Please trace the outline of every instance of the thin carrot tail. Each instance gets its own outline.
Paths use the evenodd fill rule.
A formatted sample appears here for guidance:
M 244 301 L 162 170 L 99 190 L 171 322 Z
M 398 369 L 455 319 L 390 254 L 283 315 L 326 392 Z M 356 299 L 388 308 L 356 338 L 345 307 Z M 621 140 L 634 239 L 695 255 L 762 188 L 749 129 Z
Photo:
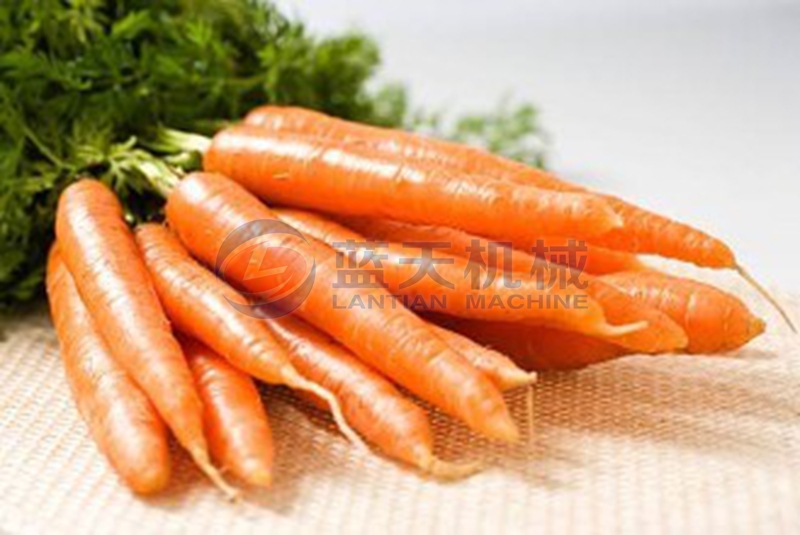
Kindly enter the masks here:
M 347 422 L 341 408 L 340 404 L 332 392 L 313 382 L 300 375 L 294 368 L 288 367 L 282 373 L 282 378 L 287 386 L 312 393 L 322 399 L 328 404 L 335 423 L 340 432 L 352 443 L 364 451 L 369 451 L 369 448 Z
M 527 433 L 526 440 L 529 448 L 533 447 L 534 413 L 534 391 L 533 384 L 529 384 L 526 389 L 526 419 Z
M 189 452 L 192 458 L 199 468 L 226 497 L 229 501 L 238 501 L 240 494 L 239 490 L 231 485 L 224 479 L 219 471 L 213 465 L 206 451 L 201 448 L 193 449 Z
M 739 275 L 776 309 L 794 333 L 798 332 L 797 327 L 784 307 L 779 303 L 777 299 L 773 296 L 747 271 L 741 265 L 737 264 L 734 268 Z

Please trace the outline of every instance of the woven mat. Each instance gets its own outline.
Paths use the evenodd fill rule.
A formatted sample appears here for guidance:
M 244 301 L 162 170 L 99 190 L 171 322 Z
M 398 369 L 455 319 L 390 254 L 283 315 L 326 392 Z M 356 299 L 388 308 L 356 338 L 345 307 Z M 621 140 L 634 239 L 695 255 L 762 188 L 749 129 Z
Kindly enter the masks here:
M 433 415 L 443 457 L 488 460 L 490 469 L 466 481 L 447 484 L 429 480 L 380 457 L 358 453 L 333 432 L 328 417 L 297 404 L 285 390 L 269 391 L 266 398 L 277 442 L 276 479 L 273 490 L 250 491 L 244 504 L 227 504 L 181 454 L 177 452 L 173 482 L 166 495 L 146 500 L 133 496 L 119 482 L 95 448 L 68 395 L 54 334 L 45 313 L 27 315 L 2 325 L 7 337 L 0 345 L 0 532 L 14 533 L 185 533 L 375 533 L 531 532 L 542 533 L 800 533 L 800 341 L 782 328 L 775 315 L 756 304 L 755 308 L 771 321 L 771 332 L 735 355 L 723 357 L 631 357 L 578 372 L 544 375 L 536 388 L 535 426 L 528 445 L 501 447 L 488 444 L 441 416 Z M 523 396 L 511 396 L 509 401 L 520 422 L 525 416 Z M 722 282 L 754 303 L 760 302 L 730 277 Z M 782 294 L 796 317 L 800 317 L 800 298 Z

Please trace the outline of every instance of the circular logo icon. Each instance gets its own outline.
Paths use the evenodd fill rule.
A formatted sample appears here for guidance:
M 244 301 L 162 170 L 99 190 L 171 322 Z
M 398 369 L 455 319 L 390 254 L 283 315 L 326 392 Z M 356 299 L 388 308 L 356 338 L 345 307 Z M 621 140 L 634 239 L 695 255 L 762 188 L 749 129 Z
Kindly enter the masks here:
M 307 239 L 294 228 L 278 220 L 256 220 L 242 225 L 228 236 L 218 251 L 215 267 L 216 275 L 238 290 L 247 298 L 247 303 L 239 303 L 226 297 L 227 301 L 237 310 L 252 317 L 265 318 L 275 318 L 288 314 L 301 305 L 308 295 L 314 283 L 316 263 L 314 258 L 308 256 L 304 247 L 297 247 L 299 239 L 307 245 Z

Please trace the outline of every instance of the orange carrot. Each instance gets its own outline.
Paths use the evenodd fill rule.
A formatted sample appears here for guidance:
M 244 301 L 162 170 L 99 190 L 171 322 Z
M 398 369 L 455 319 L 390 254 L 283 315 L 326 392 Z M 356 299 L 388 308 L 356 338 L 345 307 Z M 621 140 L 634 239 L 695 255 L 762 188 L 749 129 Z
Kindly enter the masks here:
M 293 367 L 285 352 L 258 318 L 237 311 L 230 303 L 246 304 L 245 298 L 192 259 L 174 235 L 165 227 L 154 223 L 137 226 L 136 238 L 157 292 L 170 319 L 178 330 L 204 343 L 239 369 L 267 383 L 282 384 L 311 392 L 328 402 L 335 420 L 343 433 L 355 444 L 361 444 L 359 438 L 347 425 L 337 401 L 331 393 L 306 379 Z
M 115 362 L 80 297 L 73 281 L 54 244 L 49 256 L 46 281 L 52 319 L 61 345 L 61 354 L 73 398 L 97 445 L 126 484 L 137 493 L 150 494 L 161 490 L 167 485 L 170 474 L 170 462 L 166 427 L 149 400 L 123 369 Z
M 633 296 L 648 306 L 658 309 L 668 315 L 683 328 L 688 335 L 688 343 L 687 352 L 692 353 L 715 353 L 737 349 L 765 331 L 765 322 L 753 315 L 745 305 L 736 297 L 712 286 L 688 279 L 675 277 L 656 272 L 640 272 L 610 275 L 602 277 L 603 281 Z
M 489 177 L 510 183 L 565 193 L 591 193 L 585 188 L 562 180 L 550 173 L 467 146 L 420 136 L 405 132 L 374 127 L 333 118 L 320 113 L 302 109 L 265 106 L 251 111 L 245 119 L 245 124 L 262 128 L 275 133 L 314 136 L 323 141 L 336 139 L 339 144 L 357 146 L 364 150 L 402 158 L 418 164 L 425 162 L 450 170 Z M 654 254 L 685 261 L 704 267 L 734 269 L 768 301 L 776 308 L 793 331 L 797 332 L 796 326 L 781 304 L 738 263 L 732 250 L 719 239 L 690 226 L 641 208 L 609 195 L 597 195 L 609 204 L 622 219 L 623 224 L 591 239 L 592 244 L 637 253 Z M 573 233 L 554 233 L 574 237 Z
M 513 241 L 512 263 L 530 266 L 532 259 L 529 254 L 533 248 L 538 246 L 537 240 L 541 240 L 541 244 L 545 249 L 544 256 L 547 261 L 581 270 L 590 274 L 605 274 L 623 271 L 637 271 L 645 268 L 642 262 L 633 254 L 608 249 L 584 242 L 585 250 L 573 256 L 561 252 L 569 247 L 569 238 L 553 237 L 536 238 Z M 449 243 L 449 247 L 440 249 L 442 253 L 469 258 L 473 240 L 478 239 L 485 245 L 486 240 L 476 235 L 467 233 L 453 228 L 411 224 L 397 221 L 364 217 L 351 217 L 349 218 L 336 218 L 344 224 L 370 239 L 378 241 L 402 242 L 421 241 Z
M 157 297 L 130 230 L 125 222 L 119 201 L 110 189 L 98 181 L 82 179 L 66 188 L 59 199 L 56 220 L 56 233 L 63 260 L 73 277 L 81 297 L 116 361 L 125 369 L 148 396 L 181 445 L 185 447 L 197 465 L 230 498 L 237 494 L 222 478 L 210 462 L 206 440 L 203 433 L 202 406 L 180 346 L 174 338 L 167 319 Z
M 189 337 L 178 337 L 188 361 L 203 403 L 205 429 L 212 455 L 219 465 L 241 480 L 252 485 L 266 487 L 272 483 L 273 447 L 272 436 L 266 413 L 256 386 L 250 377 L 233 367 L 225 360 L 206 346 Z
M 311 326 L 292 316 L 286 316 L 266 321 L 267 326 L 278 340 L 282 343 L 296 368 L 306 377 L 334 393 L 341 405 L 346 419 L 357 431 L 387 456 L 406 462 L 438 477 L 461 477 L 473 472 L 475 465 L 455 465 L 441 461 L 433 453 L 433 439 L 429 421 L 424 410 L 405 397 L 384 377 L 363 363 L 345 348 Z
M 520 369 L 505 355 L 476 343 L 469 338 L 460 334 L 433 324 L 428 324 L 433 334 L 438 337 L 450 347 L 462 355 L 477 369 L 489 377 L 501 390 L 505 391 L 532 384 L 536 378 L 535 374 L 527 373 Z
M 167 221 L 193 255 L 208 265 L 214 265 L 219 252 L 228 235 L 247 224 L 248 236 L 260 236 L 258 247 L 264 248 L 264 255 L 274 266 L 287 266 L 301 256 L 308 266 L 315 265 L 315 281 L 308 295 L 295 312 L 321 330 L 331 335 L 361 358 L 401 385 L 449 414 L 460 418 L 476 431 L 497 439 L 517 440 L 518 432 L 500 393 L 493 384 L 459 355 L 430 335 L 424 321 L 403 307 L 366 310 L 361 308 L 342 309 L 333 306 L 332 297 L 338 295 L 343 303 L 358 298 L 364 302 L 384 294 L 380 289 L 350 288 L 333 288 L 338 280 L 334 252 L 321 244 L 310 244 L 295 235 L 270 233 L 269 223 L 278 219 L 267 207 L 240 186 L 220 175 L 194 172 L 179 182 L 168 197 L 166 208 Z M 244 263 L 230 262 L 224 274 L 254 293 L 264 290 L 258 278 L 245 278 L 250 260 L 246 257 Z
M 607 341 L 577 333 L 559 331 L 551 328 L 498 322 L 485 322 L 446 317 L 437 315 L 430 318 L 445 327 L 459 332 L 508 355 L 523 369 L 539 371 L 564 370 L 578 369 L 631 354 L 631 350 L 626 349 Z
M 336 139 L 341 143 L 359 146 L 386 154 L 398 155 L 413 161 L 431 162 L 446 168 L 487 176 L 513 183 L 562 192 L 587 192 L 585 188 L 565 182 L 548 172 L 505 159 L 473 147 L 420 136 L 402 131 L 379 128 L 338 119 L 300 108 L 287 108 L 264 106 L 251 111 L 244 120 L 245 124 L 288 135 L 304 134 L 326 140 Z M 638 208 L 613 197 L 604 196 L 624 219 L 624 226 L 611 231 L 596 242 L 614 248 L 641 253 L 653 253 L 684 260 L 708 267 L 735 267 L 735 259 L 730 249 L 720 241 L 700 231 Z
M 403 258 L 410 257 L 420 258 L 420 254 L 413 248 L 404 248 L 398 244 L 387 243 L 364 245 L 364 237 L 319 215 L 308 212 L 278 209 L 273 212 L 304 233 L 338 248 L 341 252 L 356 256 L 357 251 L 348 250 L 361 242 L 360 250 L 362 254 L 370 248 L 387 258 L 381 259 L 383 280 L 392 293 L 425 297 L 425 303 L 432 302 L 432 296 L 446 296 L 447 307 L 436 309 L 443 313 L 469 318 L 493 321 L 524 321 L 528 323 L 539 323 L 587 334 L 606 337 L 650 351 L 664 350 L 661 344 L 651 345 L 661 340 L 647 333 L 639 335 L 648 328 L 644 322 L 651 318 L 660 320 L 655 328 L 660 332 L 662 327 L 669 329 L 672 336 L 663 339 L 670 349 L 685 343 L 685 338 L 678 327 L 662 315 L 648 310 L 621 292 L 616 292 L 618 299 L 611 300 L 613 290 L 601 291 L 599 282 L 590 284 L 589 289 L 608 300 L 613 313 L 622 321 L 613 324 L 606 322 L 603 309 L 598 302 L 572 285 L 567 285 L 562 289 L 558 284 L 547 290 L 541 290 L 535 280 L 520 278 L 518 288 L 507 287 L 501 276 L 496 277 L 492 284 L 486 288 L 475 289 L 465 275 L 471 264 L 463 258 L 453 257 L 446 258 L 452 263 L 432 266 L 453 288 L 441 284 L 432 277 L 425 277 L 411 285 L 402 287 L 419 269 L 418 265 L 404 263 Z M 586 308 L 555 306 L 555 299 L 546 301 L 544 306 L 527 306 L 526 298 L 553 296 L 583 296 Z M 622 301 L 627 301 L 631 308 L 625 308 Z M 529 271 L 531 266 L 518 266 Z M 505 267 L 500 265 L 497 270 L 502 271 Z M 481 301 L 490 306 L 480 306 Z M 493 307 L 492 302 L 501 303 Z M 434 308 L 426 305 L 425 309 Z
M 439 224 L 511 239 L 526 239 L 535 234 L 565 235 L 579 237 L 602 234 L 621 223 L 614 212 L 597 196 L 556 192 L 521 186 L 437 167 L 424 162 L 416 163 L 356 146 L 339 144 L 334 141 L 287 134 L 275 134 L 257 127 L 233 126 L 221 131 L 213 139 L 203 159 L 205 171 L 223 173 L 263 198 L 272 202 L 351 215 L 369 215 L 429 224 Z

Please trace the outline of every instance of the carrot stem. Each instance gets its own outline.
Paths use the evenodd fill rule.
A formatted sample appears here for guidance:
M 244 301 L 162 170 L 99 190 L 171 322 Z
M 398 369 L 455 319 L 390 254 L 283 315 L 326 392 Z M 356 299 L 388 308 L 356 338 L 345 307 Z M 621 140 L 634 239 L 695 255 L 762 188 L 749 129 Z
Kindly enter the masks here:
M 199 134 L 186 132 L 167 128 L 160 128 L 157 133 L 155 147 L 164 152 L 182 152 L 186 151 L 204 153 L 211 145 L 211 139 L 205 136 Z

